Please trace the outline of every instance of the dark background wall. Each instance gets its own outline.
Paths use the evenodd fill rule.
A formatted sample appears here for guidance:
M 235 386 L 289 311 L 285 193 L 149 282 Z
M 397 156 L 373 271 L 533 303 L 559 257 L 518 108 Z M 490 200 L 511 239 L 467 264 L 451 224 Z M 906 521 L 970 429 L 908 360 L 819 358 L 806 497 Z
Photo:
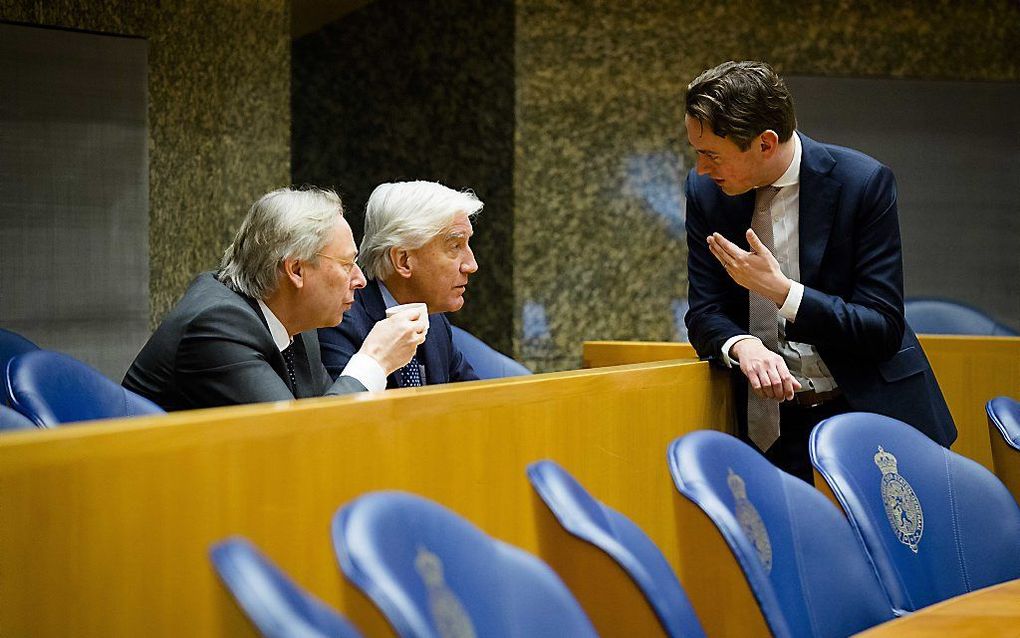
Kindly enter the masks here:
M 296 39 L 293 48 L 293 102 L 292 166 L 294 182 L 335 188 L 342 195 L 356 238 L 362 237 L 364 206 L 373 188 L 382 182 L 421 179 L 439 181 L 454 189 L 471 188 L 486 204 L 476 223 L 473 244 L 481 268 L 470 283 L 465 308 L 451 318 L 495 347 L 510 352 L 513 303 L 513 146 L 514 112 L 513 5 L 509 0 L 378 0 L 313 33 Z
M 228 3 L 181 0 L 173 2 L 140 2 L 133 0 L 0 0 L 0 20 L 142 37 L 149 41 L 149 127 L 150 275 L 151 315 L 154 323 L 171 307 L 195 273 L 216 266 L 225 246 L 251 203 L 266 191 L 290 183 L 289 148 L 290 27 L 289 4 L 286 0 L 236 0 Z

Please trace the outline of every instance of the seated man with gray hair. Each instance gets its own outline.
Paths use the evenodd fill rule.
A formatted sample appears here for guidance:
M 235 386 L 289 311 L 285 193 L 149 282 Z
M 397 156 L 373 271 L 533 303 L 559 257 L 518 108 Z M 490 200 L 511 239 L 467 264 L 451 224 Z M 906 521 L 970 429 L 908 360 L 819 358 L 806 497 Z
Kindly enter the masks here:
M 266 194 L 252 206 L 223 257 L 220 271 L 199 274 L 139 353 L 122 382 L 125 387 L 155 402 L 168 411 L 321 396 L 384 389 L 386 376 L 405 365 L 425 336 L 418 314 L 399 316 L 376 324 L 334 382 L 322 364 L 315 328 L 335 325 L 354 301 L 354 292 L 366 283 L 356 262 L 357 250 L 350 227 L 344 218 L 341 201 L 334 192 L 312 188 L 297 190 L 284 188 Z
M 360 260 L 368 280 L 367 285 L 356 293 L 354 305 L 337 327 L 318 330 L 323 360 L 331 375 L 338 375 L 377 324 L 386 317 L 387 308 L 410 303 L 426 303 L 430 316 L 426 339 L 409 364 L 387 378 L 387 388 L 403 387 L 473 380 L 479 378 L 453 343 L 450 322 L 443 313 L 457 311 L 462 307 L 469 276 L 479 269 L 468 242 L 473 234 L 471 220 L 484 205 L 472 192 L 458 192 L 435 182 L 415 181 L 382 184 L 373 191 L 367 204 Z

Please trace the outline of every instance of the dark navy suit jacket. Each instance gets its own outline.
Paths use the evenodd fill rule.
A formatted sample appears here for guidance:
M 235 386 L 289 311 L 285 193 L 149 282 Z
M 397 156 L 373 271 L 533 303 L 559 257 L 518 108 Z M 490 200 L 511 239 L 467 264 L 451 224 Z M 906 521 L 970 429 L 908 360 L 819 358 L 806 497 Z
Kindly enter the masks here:
M 360 382 L 347 376 L 333 382 L 323 366 L 315 333 L 310 330 L 294 337 L 296 387 L 292 390 L 286 380 L 288 376 L 283 356 L 274 341 L 265 318 L 256 301 L 232 290 L 217 280 L 213 272 L 198 275 L 141 350 L 124 377 L 122 386 L 151 400 L 168 411 L 346 394 L 366 390 Z
M 821 144 L 801 134 L 803 149 L 800 177 L 799 218 L 800 282 L 806 287 L 796 320 L 785 325 L 788 340 L 814 345 L 854 410 L 880 413 L 905 421 L 946 447 L 956 438 L 956 429 L 929 364 L 915 336 L 904 320 L 902 259 L 895 182 L 892 171 L 869 156 L 850 149 Z M 689 310 L 685 318 L 691 342 L 701 357 L 721 362 L 721 347 L 729 337 L 748 333 L 748 292 L 728 276 L 706 245 L 706 236 L 715 231 L 747 250 L 745 233 L 750 224 L 755 202 L 754 191 L 735 197 L 725 195 L 710 178 L 691 171 L 686 182 L 686 222 L 688 245 Z M 747 381 L 738 369 L 734 374 L 738 405 L 746 405 Z M 741 432 L 746 429 L 746 410 L 739 410 Z
M 318 331 L 323 363 L 332 377 L 337 377 L 350 359 L 361 347 L 368 334 L 377 322 L 385 318 L 385 304 L 378 283 L 370 279 L 364 288 L 356 291 L 354 305 L 345 313 L 341 325 L 331 328 L 322 328 Z M 443 313 L 429 314 L 429 328 L 425 342 L 418 346 L 417 356 L 425 367 L 426 373 L 425 382 L 429 385 L 478 379 L 473 369 L 453 343 L 450 322 Z M 387 388 L 401 387 L 394 373 L 387 378 Z

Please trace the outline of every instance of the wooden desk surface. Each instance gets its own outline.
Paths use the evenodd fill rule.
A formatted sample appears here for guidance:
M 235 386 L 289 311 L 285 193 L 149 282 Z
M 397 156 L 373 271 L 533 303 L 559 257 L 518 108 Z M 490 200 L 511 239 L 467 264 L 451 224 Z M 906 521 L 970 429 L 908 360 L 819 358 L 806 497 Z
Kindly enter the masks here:
M 975 637 L 987 638 L 1020 636 L 1020 579 L 1018 579 L 959 596 L 923 609 L 912 614 L 880 625 L 857 635 L 863 638 L 943 638 L 949 636 L 956 638 Z

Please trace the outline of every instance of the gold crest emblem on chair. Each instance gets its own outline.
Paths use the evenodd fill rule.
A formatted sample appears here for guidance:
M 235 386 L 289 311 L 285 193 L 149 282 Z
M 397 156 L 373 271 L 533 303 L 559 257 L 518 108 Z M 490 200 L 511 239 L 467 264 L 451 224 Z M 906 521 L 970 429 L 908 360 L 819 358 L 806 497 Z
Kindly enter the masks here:
M 735 499 L 735 512 L 739 525 L 751 542 L 766 573 L 771 572 L 772 562 L 772 547 L 766 527 L 760 515 L 754 506 L 747 498 L 745 481 L 729 467 L 728 469 L 727 483 Z
M 922 507 L 916 494 L 909 483 L 898 472 L 898 463 L 896 457 L 879 446 L 874 461 L 882 473 L 881 486 L 881 495 L 885 511 L 891 527 L 898 540 L 910 548 L 916 555 L 923 533 L 924 522 Z

